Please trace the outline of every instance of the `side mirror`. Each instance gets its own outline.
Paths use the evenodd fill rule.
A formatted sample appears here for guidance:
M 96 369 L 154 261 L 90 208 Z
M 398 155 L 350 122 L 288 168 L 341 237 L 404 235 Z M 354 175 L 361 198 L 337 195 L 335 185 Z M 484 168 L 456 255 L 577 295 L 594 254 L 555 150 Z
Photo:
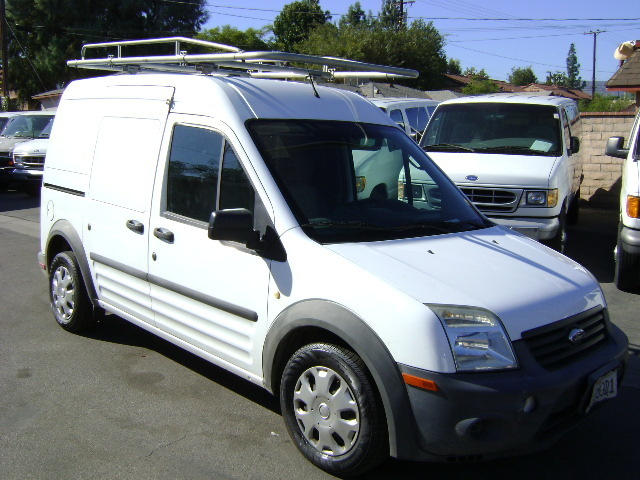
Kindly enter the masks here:
M 580 141 L 578 137 L 573 136 L 572 135 L 570 144 L 571 148 L 571 154 L 574 154 L 579 152 L 580 148 Z
M 249 210 L 242 208 L 234 209 L 220 210 L 212 212 L 209 223 L 208 232 L 208 237 L 213 240 L 234 241 L 247 245 L 255 237 L 255 233 L 253 229 L 253 216 Z
M 618 136 L 613 136 L 608 139 L 605 149 L 605 154 L 609 156 L 625 159 L 628 155 L 629 151 L 628 147 L 627 149 L 623 148 L 624 142 L 624 137 Z

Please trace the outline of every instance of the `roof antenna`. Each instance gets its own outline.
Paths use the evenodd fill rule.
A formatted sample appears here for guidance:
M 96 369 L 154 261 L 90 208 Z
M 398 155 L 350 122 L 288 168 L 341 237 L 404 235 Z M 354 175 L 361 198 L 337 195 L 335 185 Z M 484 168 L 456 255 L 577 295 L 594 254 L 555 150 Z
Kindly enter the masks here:
M 320 98 L 319 94 L 316 88 L 313 75 L 310 72 L 308 76 L 310 81 L 310 82 L 314 92 L 314 96 L 317 98 Z

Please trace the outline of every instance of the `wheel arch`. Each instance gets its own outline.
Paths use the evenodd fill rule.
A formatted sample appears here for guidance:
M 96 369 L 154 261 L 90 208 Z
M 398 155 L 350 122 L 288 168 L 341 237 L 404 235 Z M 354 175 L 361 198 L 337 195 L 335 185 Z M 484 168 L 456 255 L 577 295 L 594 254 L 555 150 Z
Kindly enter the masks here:
M 72 224 L 67 220 L 58 220 L 52 227 L 49 232 L 47 239 L 45 251 L 45 264 L 48 271 L 52 260 L 58 253 L 69 250 L 73 252 L 76 257 L 83 279 L 87 294 L 94 308 L 98 306 L 97 299 L 97 293 L 94 286 L 88 262 L 80 235 Z
M 301 347 L 310 343 L 323 342 L 333 343 L 351 350 L 359 356 L 365 364 L 372 377 L 383 404 L 388 431 L 390 452 L 391 456 L 409 458 L 417 445 L 414 418 L 406 388 L 399 368 L 385 344 L 371 328 L 362 319 L 346 308 L 333 302 L 318 299 L 299 302 L 285 309 L 273 322 L 266 337 L 263 352 L 264 378 L 265 387 L 273 393 L 279 395 L 280 381 L 284 368 L 291 355 Z

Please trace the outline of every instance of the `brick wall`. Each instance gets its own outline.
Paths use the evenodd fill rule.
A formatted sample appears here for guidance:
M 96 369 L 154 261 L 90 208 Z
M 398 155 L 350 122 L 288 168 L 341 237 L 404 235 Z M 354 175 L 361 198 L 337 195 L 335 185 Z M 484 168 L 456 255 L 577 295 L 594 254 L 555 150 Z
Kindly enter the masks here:
M 605 155 L 604 152 L 607 140 L 612 136 L 624 136 L 626 146 L 635 115 L 631 113 L 602 112 L 583 112 L 581 116 L 582 131 L 580 152 L 582 153 L 584 177 L 581 189 L 581 201 L 591 207 L 602 208 L 618 209 L 622 167 L 623 160 Z

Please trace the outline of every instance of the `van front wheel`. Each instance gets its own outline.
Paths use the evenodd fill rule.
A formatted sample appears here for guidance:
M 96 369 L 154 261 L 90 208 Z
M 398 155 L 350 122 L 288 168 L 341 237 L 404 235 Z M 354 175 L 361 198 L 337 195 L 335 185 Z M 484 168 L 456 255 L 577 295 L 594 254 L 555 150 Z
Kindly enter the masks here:
M 50 300 L 53 313 L 59 325 L 64 329 L 71 332 L 78 332 L 94 325 L 94 321 L 89 300 L 75 254 L 70 250 L 56 255 L 50 265 L 49 272 Z
M 346 477 L 360 474 L 376 466 L 388 457 L 388 441 L 386 424 L 381 401 L 364 363 L 356 354 L 344 348 L 330 344 L 318 343 L 302 347 L 291 357 L 284 370 L 280 391 L 280 400 L 283 417 L 290 435 L 303 455 L 316 466 L 334 475 Z

